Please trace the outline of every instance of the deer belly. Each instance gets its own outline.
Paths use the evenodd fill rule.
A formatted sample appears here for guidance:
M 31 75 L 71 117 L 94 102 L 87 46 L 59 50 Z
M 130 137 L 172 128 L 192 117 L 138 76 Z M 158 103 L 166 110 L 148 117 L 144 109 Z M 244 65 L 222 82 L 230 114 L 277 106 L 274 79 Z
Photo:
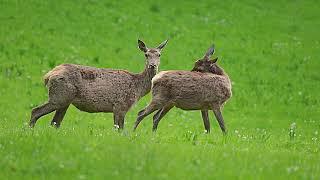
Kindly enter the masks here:
M 102 98 L 102 99 L 95 98 L 93 99 L 88 99 L 80 98 L 82 99 L 76 98 L 75 98 L 72 103 L 75 107 L 82 111 L 89 112 L 89 113 L 104 112 L 113 112 L 113 107 L 112 103 L 107 101 L 107 100 Z
M 179 100 L 175 102 L 175 106 L 178 108 L 185 110 L 194 110 L 209 109 L 209 105 L 206 103 L 200 101 L 196 102 L 198 101 L 195 101 Z

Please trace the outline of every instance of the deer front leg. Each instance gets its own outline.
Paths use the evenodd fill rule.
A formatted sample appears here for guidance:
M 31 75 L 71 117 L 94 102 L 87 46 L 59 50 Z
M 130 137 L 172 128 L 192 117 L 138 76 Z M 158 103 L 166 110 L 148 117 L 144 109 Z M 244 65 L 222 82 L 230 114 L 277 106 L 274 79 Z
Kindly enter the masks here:
M 124 120 L 126 112 L 114 112 L 114 123 L 118 123 L 114 126 L 117 128 L 119 129 L 117 130 L 122 130 L 124 127 Z
M 225 126 L 224 121 L 222 114 L 220 110 L 220 108 L 213 108 L 213 111 L 216 118 L 223 133 L 226 134 L 227 134 L 227 131 Z
M 114 120 L 114 127 L 115 129 L 119 129 L 118 119 L 116 117 L 115 112 L 113 116 Z
M 206 133 L 210 133 L 210 123 L 208 115 L 208 110 L 201 110 L 201 113 L 204 125 L 206 132 Z

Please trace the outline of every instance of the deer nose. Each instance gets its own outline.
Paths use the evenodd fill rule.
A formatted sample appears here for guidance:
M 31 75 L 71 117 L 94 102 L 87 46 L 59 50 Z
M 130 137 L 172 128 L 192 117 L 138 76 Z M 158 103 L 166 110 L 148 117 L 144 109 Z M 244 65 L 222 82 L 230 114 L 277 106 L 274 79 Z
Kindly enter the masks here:
M 149 64 L 149 68 L 153 68 L 153 69 L 157 67 L 156 64 Z

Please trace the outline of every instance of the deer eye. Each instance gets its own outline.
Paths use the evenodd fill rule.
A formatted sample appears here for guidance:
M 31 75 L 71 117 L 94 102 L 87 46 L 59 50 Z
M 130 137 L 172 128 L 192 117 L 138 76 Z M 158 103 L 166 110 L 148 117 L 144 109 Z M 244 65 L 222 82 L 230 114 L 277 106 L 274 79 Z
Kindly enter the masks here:
M 148 54 L 145 54 L 145 57 L 148 58 Z
M 162 56 L 160 55 L 162 54 L 158 54 L 158 57 Z

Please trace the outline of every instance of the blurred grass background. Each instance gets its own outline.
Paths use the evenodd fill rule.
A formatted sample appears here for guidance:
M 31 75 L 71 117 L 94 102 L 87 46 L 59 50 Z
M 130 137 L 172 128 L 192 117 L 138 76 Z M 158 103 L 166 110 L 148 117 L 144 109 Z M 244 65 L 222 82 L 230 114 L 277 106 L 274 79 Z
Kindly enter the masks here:
M 107 178 L 124 179 L 161 179 L 176 178 L 197 179 L 208 178 L 267 179 L 271 178 L 318 179 L 320 170 L 319 157 L 320 103 L 319 90 L 320 86 L 319 63 L 320 38 L 319 33 L 320 26 L 319 1 L 284 0 L 267 2 L 248 0 L 240 1 L 180 1 L 144 1 L 97 1 L 93 0 L 79 1 L 0 0 L 0 157 L 0 174 L 2 178 L 77 179 Z M 137 47 L 137 38 L 144 40 L 148 46 L 154 47 L 169 37 L 169 43 L 162 52 L 160 70 L 181 69 L 191 69 L 196 59 L 200 58 L 213 42 L 216 46 L 216 54 L 219 58 L 218 64 L 222 66 L 231 78 L 233 86 L 233 98 L 226 104 L 223 112 L 229 133 L 227 138 L 223 137 L 211 112 L 210 117 L 213 130 L 210 135 L 204 134 L 200 112 L 187 112 L 175 108 L 161 121 L 157 134 L 151 133 L 151 116 L 141 124 L 137 132 L 131 131 L 137 112 L 149 103 L 150 95 L 139 101 L 127 115 L 124 133 L 119 134 L 112 129 L 112 114 L 90 114 L 78 111 L 75 107 L 69 108 L 61 128 L 57 130 L 49 126 L 52 115 L 41 118 L 33 131 L 26 127 L 32 108 L 46 101 L 47 93 L 41 77 L 56 65 L 63 63 L 73 63 L 105 68 L 126 69 L 132 72 L 141 72 L 144 67 L 144 57 Z M 296 122 L 296 137 L 290 142 L 289 135 L 289 125 Z

